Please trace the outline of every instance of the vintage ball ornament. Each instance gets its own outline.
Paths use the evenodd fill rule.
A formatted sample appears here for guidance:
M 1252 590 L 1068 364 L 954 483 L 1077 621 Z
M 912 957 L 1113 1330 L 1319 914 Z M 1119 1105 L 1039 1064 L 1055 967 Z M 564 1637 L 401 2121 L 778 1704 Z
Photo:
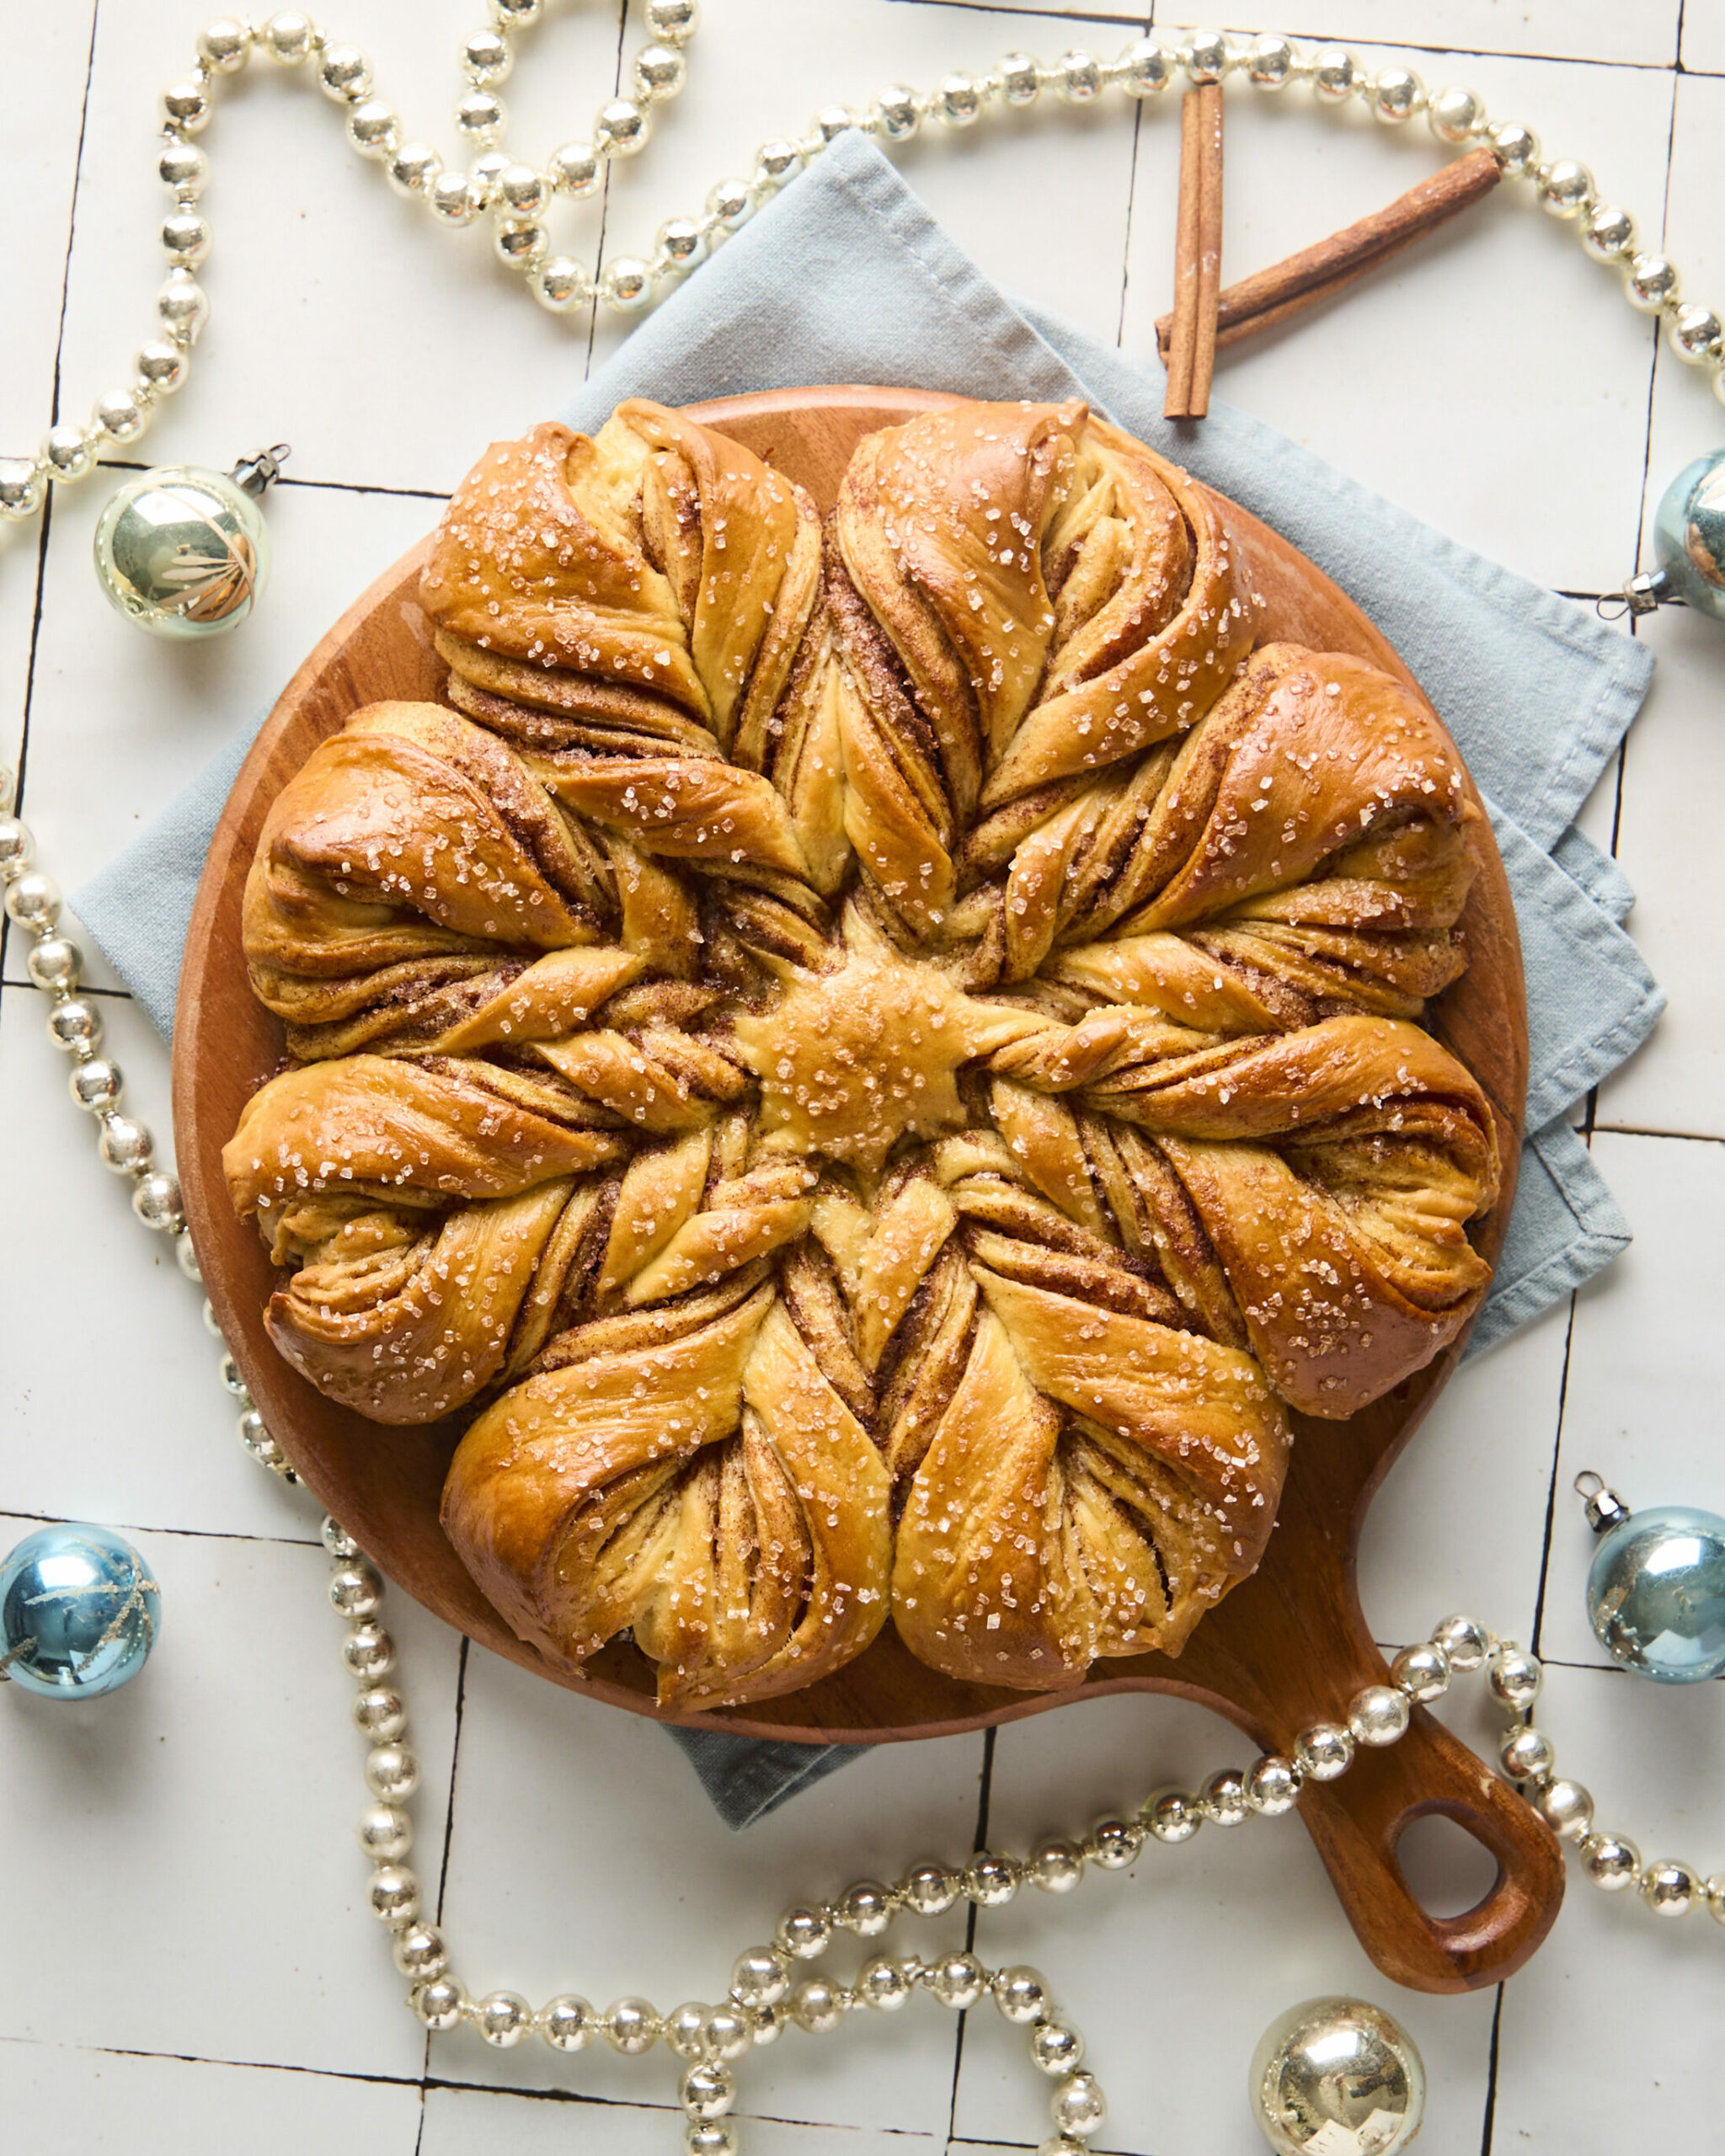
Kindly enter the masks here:
M 1617 1663 L 1660 1683 L 1680 1684 L 1700 1681 L 1725 1671 L 1725 1517 L 1682 1505 L 1632 1511 L 1594 1474 L 1578 1476 L 1575 1486 L 1586 1501 L 1589 1523 L 1602 1538 L 1589 1568 L 1587 1608 L 1595 1636 Z
M 285 443 L 241 461 L 229 475 L 191 466 L 154 468 L 122 487 L 106 505 L 94 535 L 94 557 L 100 586 L 116 609 L 152 634 L 184 639 L 227 633 L 248 617 L 266 579 L 270 561 L 270 536 L 258 502 L 290 451 Z
M 127 1683 L 142 1668 L 160 1629 L 160 1591 L 142 1556 L 121 1536 L 101 1526 L 67 1524 L 42 1528 L 24 1539 L 0 1567 L 0 1675 L 25 1690 L 61 1701 L 99 1697 Z
M 1282 2015 L 1265 2032 L 1253 2057 L 1248 2088 L 1254 2115 L 1268 2145 L 1281 2156 L 1392 2156 L 1408 2147 L 1420 2130 L 1425 2103 L 1425 2074 L 1420 2055 L 1410 2037 L 1388 2014 L 1367 2002 L 1345 1996 L 1308 1999 Z
M 1718 622 L 1725 622 L 1725 449 L 1696 459 L 1679 473 L 1660 499 L 1654 522 L 1653 545 L 1658 567 L 1632 579 L 1621 596 L 1631 614 L 1640 615 L 1664 604 L 1682 604 Z

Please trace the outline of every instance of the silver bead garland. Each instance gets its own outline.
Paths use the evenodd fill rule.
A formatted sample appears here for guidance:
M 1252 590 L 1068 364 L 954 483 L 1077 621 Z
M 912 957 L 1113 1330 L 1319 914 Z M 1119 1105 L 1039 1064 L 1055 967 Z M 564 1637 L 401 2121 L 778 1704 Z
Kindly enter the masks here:
M 990 1998 L 1007 2021 L 1026 2026 L 1032 2063 L 1054 2081 L 1044 2156 L 1080 2156 L 1107 2115 L 1103 2092 L 1040 1973 L 1023 1965 L 990 1969 L 972 1953 L 871 1955 L 848 1984 L 795 1972 L 846 1933 L 873 1940 L 901 1917 L 937 1918 L 964 1901 L 983 1911 L 1012 1900 L 1025 1884 L 1062 1895 L 1087 1873 L 1126 1870 L 1151 1843 L 1178 1847 L 1208 1823 L 1226 1829 L 1294 1809 L 1305 1780 L 1329 1781 L 1348 1770 L 1359 1746 L 1392 1745 L 1408 1728 L 1412 1705 L 1440 1697 L 1455 1674 L 1485 1670 L 1491 1694 L 1512 1716 L 1498 1749 L 1502 1772 L 1557 1833 L 1576 1844 L 1583 1873 L 1606 1892 L 1634 1886 L 1655 1914 L 1679 1917 L 1701 1905 L 1725 1925 L 1725 1878 L 1672 1860 L 1643 1864 L 1632 1843 L 1594 1828 L 1591 1796 L 1557 1772 L 1551 1741 L 1528 1720 L 1543 1678 L 1535 1657 L 1458 1615 L 1394 1657 L 1388 1684 L 1365 1687 L 1340 1722 L 1313 1724 L 1291 1750 L 1212 1774 L 1199 1790 L 1152 1790 L 1135 1815 L 1103 1818 L 1081 1839 L 1049 1836 L 1021 1858 L 984 1849 L 959 1866 L 924 1861 L 892 1885 L 870 1880 L 784 1913 L 770 1943 L 744 1950 L 719 2004 L 690 2001 L 665 2015 L 643 1999 L 622 1998 L 602 2011 L 568 1993 L 537 2009 L 512 1990 L 473 1997 L 453 1973 L 441 1929 L 423 1916 L 408 1803 L 419 1783 L 390 1638 L 378 1620 L 384 1582 L 344 1529 L 324 1519 L 331 1604 L 346 1624 L 342 1658 L 358 1684 L 352 1719 L 366 1743 L 359 1843 L 373 1866 L 369 1892 L 418 2020 L 434 2033 L 467 2025 L 498 2049 L 533 2036 L 566 2053 L 601 2041 L 626 2057 L 665 2046 L 686 2065 L 679 2084 L 689 2156 L 734 2156 L 733 2063 L 792 2026 L 826 2034 L 855 2011 L 895 2013 L 919 1990 L 960 2013 Z M 1080 105 L 1114 88 L 1136 99 L 1239 72 L 1267 93 L 1307 82 L 1320 104 L 1359 99 L 1387 125 L 1424 112 L 1433 135 L 1459 151 L 1483 141 L 1552 216 L 1573 221 L 1588 253 L 1621 271 L 1631 305 L 1665 319 L 1674 350 L 1711 371 L 1714 394 L 1725 403 L 1725 334 L 1712 309 L 1684 301 L 1674 265 L 1638 248 L 1633 218 L 1597 198 L 1591 173 L 1571 160 L 1545 161 L 1530 129 L 1488 119 L 1477 95 L 1460 88 L 1430 94 L 1409 68 L 1366 71 L 1345 48 L 1194 30 L 1171 45 L 1144 36 L 1109 63 L 1071 51 L 1051 67 L 1017 52 L 980 76 L 955 70 L 928 93 L 891 86 L 865 110 L 827 107 L 804 137 L 764 143 L 750 177 L 718 182 L 702 216 L 668 220 L 651 257 L 615 257 L 597 280 L 573 257 L 553 253 L 543 216 L 558 195 L 580 200 L 598 191 L 606 161 L 645 147 L 654 108 L 682 88 L 697 0 L 648 0 L 649 42 L 632 62 L 633 93 L 601 107 L 590 142 L 564 143 L 539 168 L 513 161 L 500 145 L 507 115 L 495 90 L 514 65 L 513 36 L 540 18 L 542 0 L 491 0 L 491 24 L 465 40 L 457 128 L 475 152 L 466 169 L 450 169 L 430 144 L 403 140 L 398 115 L 373 93 L 371 63 L 291 9 L 257 25 L 223 18 L 200 35 L 195 69 L 163 93 L 161 176 L 175 203 L 161 234 L 171 268 L 157 303 L 163 334 L 139 350 L 131 384 L 99 399 L 88 425 L 55 424 L 35 458 L 0 460 L 0 516 L 22 521 L 40 511 L 50 486 L 87 476 L 104 443 L 130 444 L 147 429 L 156 402 L 180 387 L 209 303 L 190 273 L 209 253 L 210 230 L 197 209 L 208 163 L 190 139 L 208 124 L 216 84 L 259 51 L 285 67 L 305 67 L 346 115 L 350 141 L 441 221 L 459 227 L 489 213 L 495 250 L 553 312 L 601 299 L 620 314 L 640 313 L 841 133 L 857 128 L 889 145 L 913 138 L 926 120 L 964 128 L 995 103 L 1021 109 L 1048 92 Z M 157 1166 L 152 1133 L 121 1110 L 122 1073 L 104 1056 L 100 1010 L 80 994 L 83 954 L 59 930 L 61 901 L 13 808 L 13 774 L 0 768 L 0 876 L 7 917 L 34 937 L 26 969 L 50 1001 L 49 1037 L 72 1059 L 72 1100 L 97 1121 L 99 1157 L 132 1184 L 132 1209 L 146 1227 L 171 1235 L 181 1271 L 200 1279 L 174 1175 Z M 298 1481 L 224 1346 L 219 1375 L 238 1407 L 237 1435 L 254 1460 L 291 1483 Z
M 1725 403 L 1725 328 L 1715 309 L 1685 298 L 1676 267 L 1661 253 L 1642 249 L 1631 213 L 1599 198 L 1590 169 L 1573 159 L 1545 157 L 1538 136 L 1523 124 L 1490 119 L 1478 94 L 1460 86 L 1429 93 L 1418 74 L 1398 63 L 1372 71 L 1343 45 L 1198 29 L 1136 38 L 1110 61 L 1074 48 L 1051 65 L 1016 51 L 982 73 L 955 69 L 927 92 L 895 83 L 863 107 L 825 106 L 801 136 L 764 142 L 750 175 L 718 180 L 699 215 L 666 220 L 649 253 L 613 255 L 597 275 L 576 257 L 554 250 L 547 217 L 558 195 L 582 200 L 599 192 L 610 160 L 637 155 L 652 138 L 656 109 L 683 88 L 697 0 L 645 0 L 649 40 L 633 56 L 629 93 L 600 107 L 589 139 L 563 142 L 537 167 L 513 159 L 503 145 L 509 116 L 497 89 L 515 65 L 515 38 L 541 19 L 543 0 L 490 0 L 490 24 L 464 40 L 460 61 L 469 88 L 455 108 L 464 163 L 451 167 L 429 141 L 405 138 L 395 109 L 375 95 L 371 63 L 297 10 L 280 10 L 260 23 L 222 17 L 200 34 L 193 70 L 163 93 L 159 174 L 173 200 L 160 235 L 170 270 L 157 301 L 160 332 L 137 351 L 130 382 L 99 398 L 88 422 L 54 424 L 34 457 L 0 459 L 0 520 L 26 521 L 40 513 L 52 487 L 88 477 L 104 449 L 138 440 L 160 400 L 183 386 L 209 304 L 193 273 L 210 253 L 211 232 L 198 205 L 208 177 L 208 159 L 193 140 L 209 123 L 220 83 L 260 54 L 287 70 L 300 70 L 344 113 L 350 144 L 441 223 L 460 228 L 489 216 L 494 253 L 521 274 L 536 300 L 555 314 L 583 309 L 596 299 L 624 318 L 644 313 L 841 133 L 860 131 L 889 148 L 915 138 L 925 125 L 966 129 L 994 108 L 1023 109 L 1049 93 L 1067 105 L 1087 106 L 1113 90 L 1138 102 L 1160 98 L 1181 77 L 1195 85 L 1239 76 L 1267 94 L 1305 83 L 1320 106 L 1360 101 L 1387 127 L 1424 115 L 1432 136 L 1459 155 L 1483 144 L 1549 216 L 1570 223 L 1587 254 L 1620 274 L 1631 306 L 1664 320 L 1672 349 L 1687 363 L 1708 369 L 1714 396 Z

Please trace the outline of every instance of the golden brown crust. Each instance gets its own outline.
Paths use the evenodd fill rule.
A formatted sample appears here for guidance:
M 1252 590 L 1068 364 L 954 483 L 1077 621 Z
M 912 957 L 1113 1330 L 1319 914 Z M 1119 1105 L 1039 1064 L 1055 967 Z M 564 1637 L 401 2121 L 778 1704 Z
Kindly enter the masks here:
M 456 1548 L 519 1634 L 568 1667 L 628 1629 L 676 1705 L 732 1704 L 798 1687 L 861 1652 L 889 1614 L 912 1651 L 958 1677 L 1030 1689 L 1076 1682 L 1095 1657 L 1170 1651 L 1263 1553 L 1285 1471 L 1288 1407 L 1341 1417 L 1422 1365 L 1467 1322 L 1487 1278 L 1466 1231 L 1497 1195 L 1494 1123 L 1478 1086 L 1422 1027 L 1427 1001 L 1460 974 L 1474 812 L 1454 749 L 1418 698 L 1357 659 L 1252 643 L 1256 608 L 1216 506 L 1178 471 L 1076 405 L 954 405 L 863 441 L 825 533 L 808 499 L 734 442 L 676 414 L 633 403 L 590 440 L 552 426 L 490 451 L 451 505 L 423 586 L 456 707 L 387 704 L 355 714 L 277 797 L 247 888 L 244 942 L 257 993 L 283 1017 L 297 1065 L 256 1095 L 224 1157 L 233 1195 L 286 1268 L 269 1320 L 281 1351 L 323 1390 L 382 1421 L 478 1408 L 449 1471 L 443 1517 Z

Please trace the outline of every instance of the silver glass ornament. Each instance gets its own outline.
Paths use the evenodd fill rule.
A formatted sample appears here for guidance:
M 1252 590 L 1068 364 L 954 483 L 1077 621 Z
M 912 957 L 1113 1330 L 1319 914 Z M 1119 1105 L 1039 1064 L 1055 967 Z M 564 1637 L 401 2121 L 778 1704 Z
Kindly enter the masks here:
M 1425 2102 L 1425 2073 L 1418 2051 L 1404 2030 L 1384 2010 L 1358 1999 L 1334 1996 L 1310 1999 L 1284 2013 L 1265 2032 L 1252 2058 L 1248 2091 L 1257 2123 L 1277 2156 L 1393 2156 L 1410 2145 L 1421 2127 Z
M 1725 1518 L 1698 1508 L 1677 1506 L 1631 1510 L 1595 1474 L 1583 1472 L 1574 1484 L 1585 1500 L 1589 1524 L 1601 1538 L 1589 1569 L 1586 1604 L 1595 1635 L 1617 1663 L 1658 1683 L 1681 1684 L 1703 1680 L 1725 1672 Z
M 95 530 L 94 558 L 100 586 L 116 609 L 152 634 L 181 639 L 227 633 L 248 617 L 266 579 L 270 562 L 270 536 L 258 501 L 290 451 L 284 443 L 243 459 L 229 475 L 192 466 L 152 469 L 121 488 L 109 502 Z
M 1725 622 L 1725 449 L 1696 459 L 1679 473 L 1661 498 L 1653 522 L 1653 545 L 1658 567 L 1635 577 L 1615 599 L 1616 610 L 1639 616 L 1661 605 L 1679 604 Z

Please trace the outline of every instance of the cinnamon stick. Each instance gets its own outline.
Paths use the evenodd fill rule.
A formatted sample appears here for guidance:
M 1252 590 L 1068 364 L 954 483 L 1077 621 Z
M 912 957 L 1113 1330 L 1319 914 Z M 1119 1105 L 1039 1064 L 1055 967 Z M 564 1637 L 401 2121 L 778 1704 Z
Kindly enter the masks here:
M 1490 192 L 1501 178 L 1501 168 L 1492 150 L 1480 147 L 1415 185 L 1385 208 L 1220 293 L 1217 312 L 1217 345 L 1226 349 L 1285 321 L 1341 290 Z M 1160 318 L 1156 325 L 1158 350 L 1172 371 L 1179 320 L 1178 307 Z
M 1202 417 L 1207 410 L 1218 328 L 1222 210 L 1222 96 L 1219 83 L 1195 87 L 1186 93 L 1182 104 L 1181 162 L 1175 271 L 1175 303 L 1166 345 L 1157 334 L 1169 371 L 1163 414 L 1169 418 Z

